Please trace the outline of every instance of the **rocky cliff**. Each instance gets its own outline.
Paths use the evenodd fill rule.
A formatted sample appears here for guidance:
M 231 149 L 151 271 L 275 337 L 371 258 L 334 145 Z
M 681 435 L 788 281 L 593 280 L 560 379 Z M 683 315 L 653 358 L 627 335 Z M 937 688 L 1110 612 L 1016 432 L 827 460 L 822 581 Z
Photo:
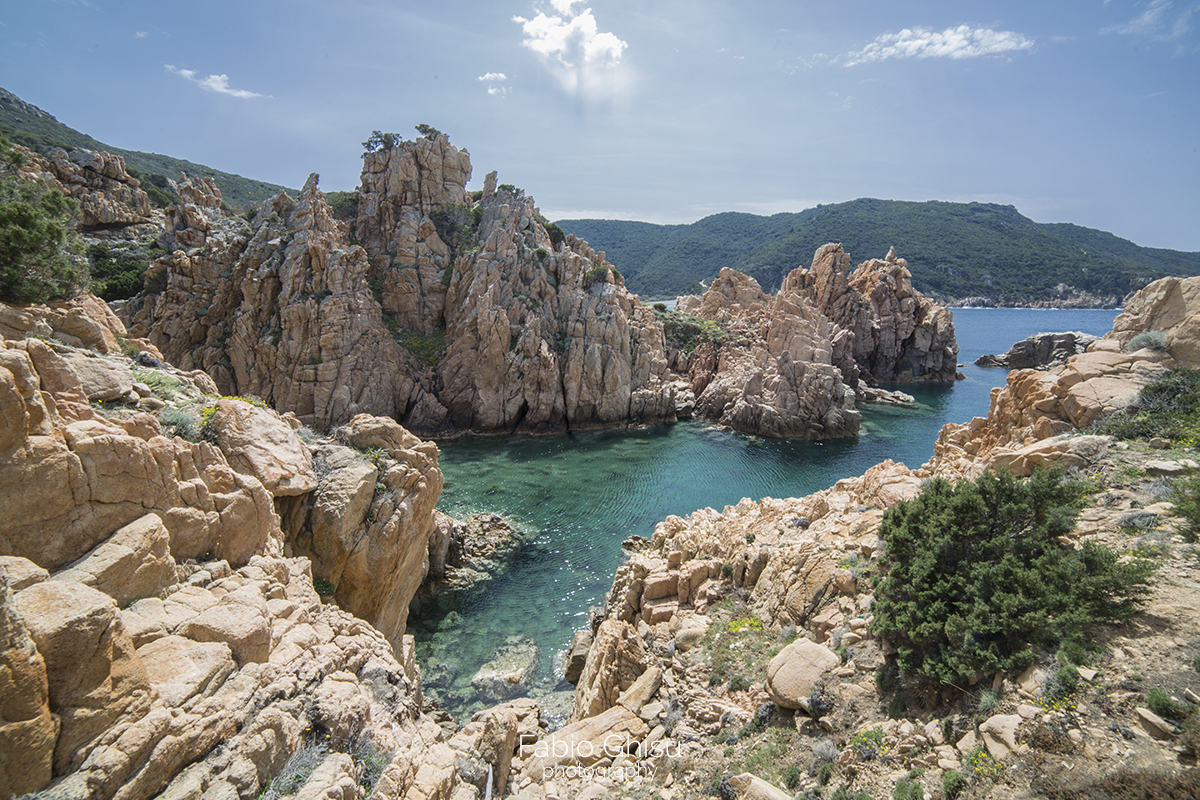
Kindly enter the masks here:
M 216 187 L 186 179 L 175 186 L 181 202 L 170 210 L 165 241 L 173 253 L 150 268 L 166 272 L 166 289 L 129 313 L 131 330 L 150 338 L 174 364 L 207 371 L 223 392 L 256 396 L 312 426 L 327 430 L 362 412 L 392 417 L 421 432 L 565 429 L 674 419 L 674 388 L 667 375 L 661 331 L 653 314 L 626 290 L 612 266 L 580 240 L 552 238 L 529 197 L 490 176 L 478 200 L 463 188 L 471 173 L 469 157 L 440 134 L 365 155 L 357 218 L 351 231 L 334 219 L 312 175 L 296 201 L 282 194 L 250 221 L 223 216 Z
M 715 353 L 705 349 L 691 362 L 690 373 L 696 416 L 738 429 L 767 435 L 823 438 L 857 434 L 860 415 L 855 406 L 855 394 L 833 360 L 845 338 L 805 295 L 786 285 L 774 298 L 765 294 L 753 278 L 725 268 L 701 298 L 682 298 L 677 309 L 714 321 L 731 335 Z
M 3 317 L 14 330 L 49 334 L 4 340 L 0 353 L 0 796 L 49 790 L 62 798 L 255 797 L 273 786 L 276 797 L 303 788 L 310 796 L 361 797 L 364 783 L 386 798 L 445 796 L 468 783 L 456 764 L 499 749 L 516 736 L 517 716 L 495 712 L 453 737 L 425 714 L 410 637 L 403 635 L 408 604 L 424 576 L 441 479 L 435 445 L 419 440 L 390 419 L 357 415 L 339 434 L 340 441 L 314 438 L 260 403 L 219 397 L 207 373 L 171 368 L 144 351 L 139 361 L 53 341 L 61 310 L 3 308 Z M 94 328 L 123 339 L 120 321 L 101 315 Z M 487 772 L 471 778 L 481 789 Z
M 907 263 L 891 249 L 885 259 L 870 259 L 850 272 L 850 257 L 839 244 L 827 244 L 818 249 L 808 270 L 795 270 L 785 278 L 781 290 L 801 291 L 807 294 L 821 312 L 841 328 L 853 334 L 851 352 L 854 361 L 868 382 L 953 381 L 956 377 L 957 346 L 954 334 L 952 312 L 944 306 L 936 304 L 913 289 Z
M 29 176 L 42 179 L 79 203 L 80 224 L 86 228 L 106 226 L 127 226 L 149 222 L 153 216 L 148 194 L 140 188 L 140 182 L 127 174 L 123 157 L 104 152 L 85 150 L 56 150 L 44 156 L 21 147 L 19 150 L 29 159 L 21 169 Z

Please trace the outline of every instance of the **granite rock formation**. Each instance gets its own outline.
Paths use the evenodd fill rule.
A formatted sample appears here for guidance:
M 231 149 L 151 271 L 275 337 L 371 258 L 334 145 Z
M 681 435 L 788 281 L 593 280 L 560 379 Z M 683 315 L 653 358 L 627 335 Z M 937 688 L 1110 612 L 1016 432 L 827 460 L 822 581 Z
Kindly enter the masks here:
M 678 309 L 716 322 L 731 334 L 717 352 L 704 350 L 690 365 L 691 390 L 696 394 L 694 415 L 738 429 L 767 435 L 823 438 L 857 434 L 860 415 L 855 406 L 855 392 L 843 382 L 843 374 L 834 363 L 835 351 L 844 338 L 807 297 L 786 285 L 774 298 L 767 295 L 752 277 L 725 268 L 702 297 L 684 299 Z
M 851 350 L 853 360 L 867 382 L 952 381 L 956 379 L 957 344 L 955 340 L 952 313 L 948 308 L 934 303 L 913 289 L 906 262 L 896 256 L 894 248 L 882 259 L 870 259 L 850 272 L 850 259 L 839 244 L 827 244 L 816 250 L 810 269 L 796 269 L 785 278 L 781 290 L 805 292 L 820 311 L 839 327 L 853 334 Z
M 312 175 L 296 201 L 282 194 L 250 221 L 222 216 L 218 192 L 203 181 L 182 180 L 175 185 L 181 201 L 170 209 L 164 242 L 173 255 L 152 265 L 150 272 L 166 271 L 166 289 L 127 314 L 131 331 L 149 338 L 173 364 L 207 371 L 223 393 L 257 396 L 315 428 L 329 429 L 360 413 L 391 417 L 420 432 L 472 429 L 550 431 L 674 419 L 676 399 L 663 353 L 661 328 L 603 257 L 572 237 L 552 239 L 532 200 L 513 187 L 496 185 L 493 173 L 477 201 L 464 190 L 471 173 L 469 157 L 441 135 L 366 154 L 353 235 L 363 244 L 350 244 L 349 231 L 334 219 Z
M 1088 346 L 1099 337 L 1079 332 L 1038 333 L 1014 344 L 1004 353 L 998 356 L 987 354 L 974 361 L 977 366 L 1016 369 L 1040 368 L 1064 363 L 1069 357 L 1086 351 Z
M 83 149 L 67 151 L 61 149 L 42 155 L 23 148 L 18 149 L 29 159 L 21 169 L 28 175 L 43 179 L 51 186 L 59 189 L 79 203 L 80 223 L 87 228 L 105 226 L 127 226 L 151 221 L 152 211 L 149 196 L 140 187 L 140 182 L 128 174 L 122 156 Z
M 0 622 L 0 795 L 48 790 L 60 798 L 126 798 L 258 795 L 295 754 L 319 746 L 322 763 L 304 782 L 304 796 L 360 796 L 369 752 L 381 771 L 377 797 L 446 797 L 465 782 L 457 763 L 466 752 L 499 752 L 516 734 L 517 719 L 502 715 L 451 744 L 435 721 L 424 714 L 411 637 L 403 636 L 408 603 L 425 575 L 428 543 L 441 484 L 436 445 L 419 440 L 391 419 L 357 416 L 339 434 L 347 446 L 299 438 L 299 421 L 238 398 L 216 398 L 208 375 L 143 364 L 38 338 L 16 338 L 0 342 Z M 339 479 L 322 455 L 329 449 L 349 451 L 369 476 L 364 518 L 357 518 L 353 499 L 328 488 Z M 131 388 L 102 409 L 89 403 L 89 386 L 121 372 L 135 375 Z M 322 602 L 314 587 L 313 567 L 336 581 L 336 605 Z M 3 317 L 21 322 L 46 323 L 44 308 L 3 309 Z M 185 430 L 190 415 L 199 441 L 164 435 Z M 328 743 L 313 739 L 316 730 L 329 732 Z

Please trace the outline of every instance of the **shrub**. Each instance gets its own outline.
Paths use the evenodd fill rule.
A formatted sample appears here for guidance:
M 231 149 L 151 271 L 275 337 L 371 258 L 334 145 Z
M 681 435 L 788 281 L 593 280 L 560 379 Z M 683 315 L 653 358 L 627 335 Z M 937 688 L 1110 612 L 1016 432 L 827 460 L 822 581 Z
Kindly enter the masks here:
M 122 254 L 118 255 L 103 244 L 95 244 L 88 248 L 87 253 L 91 263 L 92 291 L 106 301 L 126 299 L 133 297 L 142 290 L 144 273 L 148 265 L 147 259 Z
M 1180 442 L 1190 442 L 1193 447 L 1200 435 L 1200 369 L 1172 369 L 1164 373 L 1162 377 L 1142 388 L 1131 412 L 1122 410 L 1109 415 L 1093 426 L 1093 432 L 1115 436 L 1124 439 L 1149 439 L 1153 437 L 1162 437 Z
M 1180 517 L 1181 521 L 1177 528 L 1177 532 L 1186 542 L 1195 543 L 1200 537 L 1200 472 L 1194 472 L 1171 483 L 1174 496 L 1174 513 Z
M 947 800 L 955 800 L 966 788 L 968 781 L 967 777 L 957 770 L 949 770 L 943 774 L 942 786 L 944 795 Z
M 751 682 L 748 678 L 740 674 L 738 674 L 731 677 L 729 683 L 729 689 L 732 691 L 744 691 L 750 688 Z
M 798 766 L 793 764 L 788 766 L 784 771 L 782 775 L 782 780 L 786 788 L 793 790 L 798 786 L 802 777 L 802 773 Z M 821 783 L 824 785 L 828 782 L 828 778 Z
M 1168 336 L 1165 331 L 1154 331 L 1148 330 L 1137 334 L 1131 338 L 1124 348 L 1126 352 L 1133 352 L 1143 349 L 1149 349 L 1159 351 L 1166 351 L 1169 349 Z
M 1168 694 L 1160 689 L 1154 688 L 1149 690 L 1146 697 L 1147 705 L 1151 711 L 1163 718 L 1180 720 L 1186 717 L 1190 710 L 1187 705 L 1174 701 Z
M 721 573 L 722 577 L 727 579 L 731 577 L 733 572 L 733 565 L 729 563 L 723 563 L 721 569 Z
M 873 727 L 858 732 L 851 738 L 851 746 L 860 760 L 867 761 L 885 753 L 887 749 L 883 728 Z
M 1077 670 L 1070 666 L 1062 666 L 1048 676 L 1044 682 L 1041 691 L 1041 704 L 1048 709 L 1057 710 L 1065 706 L 1068 700 L 1076 691 L 1079 679 Z
M 86 285 L 88 275 L 79 258 L 81 243 L 75 231 L 77 204 L 60 190 L 50 188 L 40 180 L 28 180 L 16 171 L 24 162 L 24 157 L 10 148 L 7 141 L 0 137 L 0 301 L 20 304 L 44 302 L 74 296 Z
M 174 429 L 174 434 L 184 439 L 195 442 L 200 440 L 201 424 L 199 418 L 194 414 L 184 409 L 172 406 L 167 406 L 158 415 L 158 419 L 161 425 Z
M 293 794 L 306 784 L 312 774 L 328 755 L 328 748 L 323 744 L 306 744 L 299 749 L 285 764 L 280 773 L 270 780 L 259 797 L 263 800 L 274 800 Z
M 885 546 L 879 562 L 883 575 L 875 594 L 873 631 L 895 646 L 901 672 L 931 681 L 961 685 L 976 674 L 1000 671 L 1019 672 L 1034 661 L 1037 653 L 1028 644 L 1055 647 L 1064 641 L 1081 640 L 1085 624 L 1131 616 L 1138 600 L 1146 594 L 1154 563 L 1140 559 L 1118 564 L 1118 553 L 1088 541 L 1078 550 L 1062 547 L 1057 540 L 1073 528 L 1082 494 L 1080 483 L 1064 482 L 1058 473 L 1039 472 L 1023 482 L 1000 470 L 956 485 L 935 477 L 911 500 L 887 510 L 878 533 Z
M 978 705 L 980 713 L 987 715 L 994 711 L 998 707 L 1000 698 L 997 693 L 986 688 L 980 695 Z
M 919 782 L 915 780 L 905 779 L 899 780 L 893 790 L 892 796 L 893 800 L 924 800 L 924 792 Z
M 822 762 L 818 769 L 817 774 L 818 781 L 820 785 L 824 786 L 828 784 L 832 777 L 834 769 L 834 763 L 830 760 Z M 788 788 L 795 788 L 789 784 Z

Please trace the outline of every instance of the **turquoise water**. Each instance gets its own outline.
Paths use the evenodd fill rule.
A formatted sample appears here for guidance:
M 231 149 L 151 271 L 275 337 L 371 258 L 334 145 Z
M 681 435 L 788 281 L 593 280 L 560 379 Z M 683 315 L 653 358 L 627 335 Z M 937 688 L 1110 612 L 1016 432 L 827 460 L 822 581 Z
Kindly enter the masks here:
M 476 593 L 415 604 L 410 619 L 429 690 L 456 717 L 470 713 L 478 703 L 470 687 L 470 678 L 510 634 L 532 637 L 540 646 L 546 685 L 551 684 L 553 654 L 569 644 L 573 630 L 586 624 L 588 609 L 603 602 L 625 538 L 632 535 L 650 536 L 656 523 L 671 514 L 684 515 L 704 507 L 719 509 L 749 498 L 801 496 L 826 488 L 842 478 L 858 475 L 887 457 L 915 468 L 929 458 L 942 425 L 986 415 L 992 387 L 1004 385 L 1006 370 L 976 368 L 971 362 L 984 353 L 998 353 L 1033 332 L 1073 330 L 1101 334 L 1110 330 L 1115 311 L 1057 311 L 1014 309 L 954 309 L 964 379 L 951 386 L 903 385 L 919 401 L 916 409 L 866 408 L 861 434 L 855 439 L 818 442 L 773 439 L 736 433 L 698 422 L 681 422 L 632 431 L 595 431 L 556 436 L 466 437 L 439 443 L 445 486 L 439 508 L 454 517 L 485 511 L 502 514 L 527 536 L 508 570 Z

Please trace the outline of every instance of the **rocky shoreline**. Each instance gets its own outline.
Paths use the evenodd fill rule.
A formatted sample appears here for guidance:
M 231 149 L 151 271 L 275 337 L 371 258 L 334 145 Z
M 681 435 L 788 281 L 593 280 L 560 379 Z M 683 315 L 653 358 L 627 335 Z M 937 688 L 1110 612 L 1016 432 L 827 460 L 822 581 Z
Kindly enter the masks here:
M 750 431 L 815 437 L 852 432 L 858 395 L 880 379 L 953 380 L 956 351 L 949 312 L 916 295 L 895 252 L 852 270 L 839 245 L 827 245 L 774 296 L 729 271 L 684 311 L 726 332 L 689 353 L 669 353 L 657 313 L 628 292 L 613 267 L 579 240 L 556 241 L 524 193 L 488 180 L 478 200 L 464 193 L 467 156 L 438 135 L 366 158 L 353 245 L 311 178 L 296 201 L 283 194 L 249 220 L 223 215 L 215 185 L 182 180 L 165 228 L 172 255 L 155 263 L 166 288 L 117 314 L 91 296 L 50 306 L 0 307 L 0 794 L 64 798 L 352 798 L 584 800 L 618 796 L 775 798 L 838 783 L 880 797 L 914 780 L 933 794 L 947 773 L 971 771 L 971 797 L 1038 796 L 1042 786 L 1097 783 L 1121 764 L 1189 779 L 1196 756 L 1143 701 L 1149 684 L 1196 703 L 1200 592 L 1192 556 L 1160 532 L 1137 543 L 1164 545 L 1160 577 L 1142 615 L 1098 633 L 1110 650 L 1071 709 L 1041 702 L 1047 660 L 1018 675 L 982 675 L 980 686 L 945 699 L 948 710 L 888 708 L 873 675 L 887 654 L 871 632 L 872 588 L 865 577 L 880 550 L 879 520 L 934 476 L 957 480 L 999 467 L 1021 477 L 1046 464 L 1081 471 L 1103 486 L 1062 545 L 1092 540 L 1128 545 L 1131 512 L 1170 526 L 1174 509 L 1152 497 L 1155 472 L 1197 470 L 1194 448 L 1169 453 L 1079 433 L 1172 367 L 1200 367 L 1200 280 L 1161 279 L 1129 299 L 1112 332 L 1050 370 L 1013 370 L 986 417 L 944 428 L 929 462 L 915 469 L 887 461 L 809 497 L 753 501 L 664 520 L 617 571 L 603 613 L 575 643 L 564 666 L 576 684 L 565 723 L 516 690 L 533 661 L 517 641 L 475 678 L 497 703 L 458 726 L 424 696 L 407 615 L 425 581 L 461 586 L 512 543 L 501 520 L 450 521 L 435 510 L 443 486 L 436 445 L 402 426 L 539 431 L 673 419 L 689 393 L 698 413 Z M 413 338 L 445 330 L 438 366 L 421 363 Z M 479 209 L 478 242 L 434 212 Z M 1145 331 L 1158 332 L 1162 347 L 1133 347 Z

